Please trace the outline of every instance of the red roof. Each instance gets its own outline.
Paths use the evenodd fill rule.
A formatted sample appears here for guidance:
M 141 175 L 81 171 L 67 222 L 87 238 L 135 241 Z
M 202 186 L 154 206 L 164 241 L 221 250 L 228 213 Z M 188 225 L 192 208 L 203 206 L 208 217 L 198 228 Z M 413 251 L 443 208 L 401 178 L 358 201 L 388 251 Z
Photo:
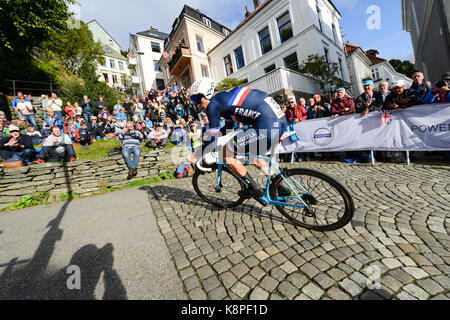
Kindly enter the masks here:
M 371 62 L 372 65 L 374 65 L 387 61 L 386 59 L 380 58 L 375 55 L 379 53 L 377 50 L 373 49 L 367 50 L 365 53 L 359 45 L 349 44 L 351 43 L 345 43 L 345 52 L 348 53 L 352 52 L 360 48 Z

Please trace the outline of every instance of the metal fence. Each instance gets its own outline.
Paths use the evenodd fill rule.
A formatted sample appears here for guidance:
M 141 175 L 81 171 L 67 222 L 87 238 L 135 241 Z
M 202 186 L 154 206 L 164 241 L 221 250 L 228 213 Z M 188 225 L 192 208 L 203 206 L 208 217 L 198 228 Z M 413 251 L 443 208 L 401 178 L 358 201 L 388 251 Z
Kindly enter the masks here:
M 16 96 L 19 91 L 23 92 L 25 94 L 30 94 L 33 96 L 40 96 L 43 94 L 47 94 L 49 95 L 53 92 L 59 91 L 60 87 L 58 84 L 46 82 L 29 81 L 21 80 L 15 80 L 5 79 L 7 80 L 2 80 L 4 89 L 6 94 Z

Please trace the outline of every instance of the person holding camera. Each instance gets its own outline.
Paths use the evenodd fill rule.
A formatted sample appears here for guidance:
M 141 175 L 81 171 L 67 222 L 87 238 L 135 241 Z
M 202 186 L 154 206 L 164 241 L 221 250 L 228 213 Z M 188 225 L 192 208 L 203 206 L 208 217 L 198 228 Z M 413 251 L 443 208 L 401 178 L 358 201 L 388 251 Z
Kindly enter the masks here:
M 442 80 L 438 82 L 431 86 L 426 95 L 423 101 L 424 104 L 431 104 L 450 103 L 450 72 L 446 72 L 442 77 Z
M 394 83 L 392 92 L 387 96 L 383 108 L 385 110 L 389 110 L 404 109 L 412 106 L 416 104 L 416 99 L 408 93 L 405 89 L 405 83 L 403 80 L 399 80 Z
M 368 80 L 363 83 L 364 92 L 357 98 L 355 102 L 356 110 L 355 112 L 361 114 L 362 117 L 366 116 L 370 112 L 377 111 L 381 110 L 382 104 L 378 98 L 377 100 L 376 94 L 373 89 L 374 89 L 374 83 L 372 80 Z

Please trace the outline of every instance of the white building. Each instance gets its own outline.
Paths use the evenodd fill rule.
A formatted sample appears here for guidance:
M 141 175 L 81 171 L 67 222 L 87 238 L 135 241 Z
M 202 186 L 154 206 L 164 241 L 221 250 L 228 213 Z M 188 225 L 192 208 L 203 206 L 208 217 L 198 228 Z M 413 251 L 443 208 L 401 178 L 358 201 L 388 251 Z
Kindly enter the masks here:
M 97 68 L 97 73 L 99 76 L 99 81 L 104 81 L 111 87 L 124 91 L 127 87 L 127 81 L 129 77 L 129 72 L 127 64 L 127 59 L 121 53 L 121 47 L 96 20 L 93 20 L 87 24 L 93 35 L 94 40 L 100 42 L 105 53 L 104 57 L 105 59 L 105 64 L 99 64 Z
M 350 82 L 349 72 L 345 62 L 345 55 L 339 22 L 342 16 L 330 0 L 306 0 L 302 1 L 290 0 L 266 0 L 262 5 L 258 0 L 254 0 L 255 9 L 253 13 L 246 12 L 245 20 L 240 23 L 232 33 L 208 53 L 214 78 L 218 81 L 228 77 L 248 81 L 247 86 L 265 91 L 272 95 L 282 98 L 294 94 L 298 96 L 306 96 L 321 92 L 320 88 L 313 79 L 298 72 L 299 67 L 308 56 L 314 54 L 327 57 L 327 61 L 337 63 L 340 67 L 339 77 L 345 81 Z
M 364 52 L 360 46 L 347 43 L 345 45 L 345 50 L 347 55 L 346 59 L 350 73 L 350 79 L 351 79 L 353 95 L 358 96 L 363 93 L 363 82 L 366 80 L 373 80 L 376 88 L 379 83 L 384 81 L 388 82 L 390 86 L 397 80 L 404 80 L 408 89 L 412 84 L 412 79 L 396 71 L 388 61 L 382 58 L 378 57 L 379 53 L 377 50 L 372 49 Z
M 151 28 L 150 30 L 136 33 L 136 35 L 130 33 L 130 43 L 128 63 L 131 77 L 131 86 L 134 93 L 141 94 L 153 88 L 158 89 L 164 89 L 165 85 L 163 73 L 159 64 L 164 46 L 164 41 L 168 38 L 168 34 L 159 31 L 155 28 Z

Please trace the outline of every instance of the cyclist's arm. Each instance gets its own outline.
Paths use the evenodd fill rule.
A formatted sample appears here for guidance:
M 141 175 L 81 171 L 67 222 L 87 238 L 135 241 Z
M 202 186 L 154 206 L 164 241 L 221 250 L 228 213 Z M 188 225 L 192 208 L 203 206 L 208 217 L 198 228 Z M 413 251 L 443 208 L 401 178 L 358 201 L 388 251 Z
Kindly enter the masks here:
M 208 150 L 212 151 L 215 149 L 220 132 L 220 104 L 213 100 L 212 100 L 209 105 L 207 110 L 207 114 L 209 122 L 209 129 L 205 133 L 203 137 L 204 144 L 204 148 L 208 148 Z

